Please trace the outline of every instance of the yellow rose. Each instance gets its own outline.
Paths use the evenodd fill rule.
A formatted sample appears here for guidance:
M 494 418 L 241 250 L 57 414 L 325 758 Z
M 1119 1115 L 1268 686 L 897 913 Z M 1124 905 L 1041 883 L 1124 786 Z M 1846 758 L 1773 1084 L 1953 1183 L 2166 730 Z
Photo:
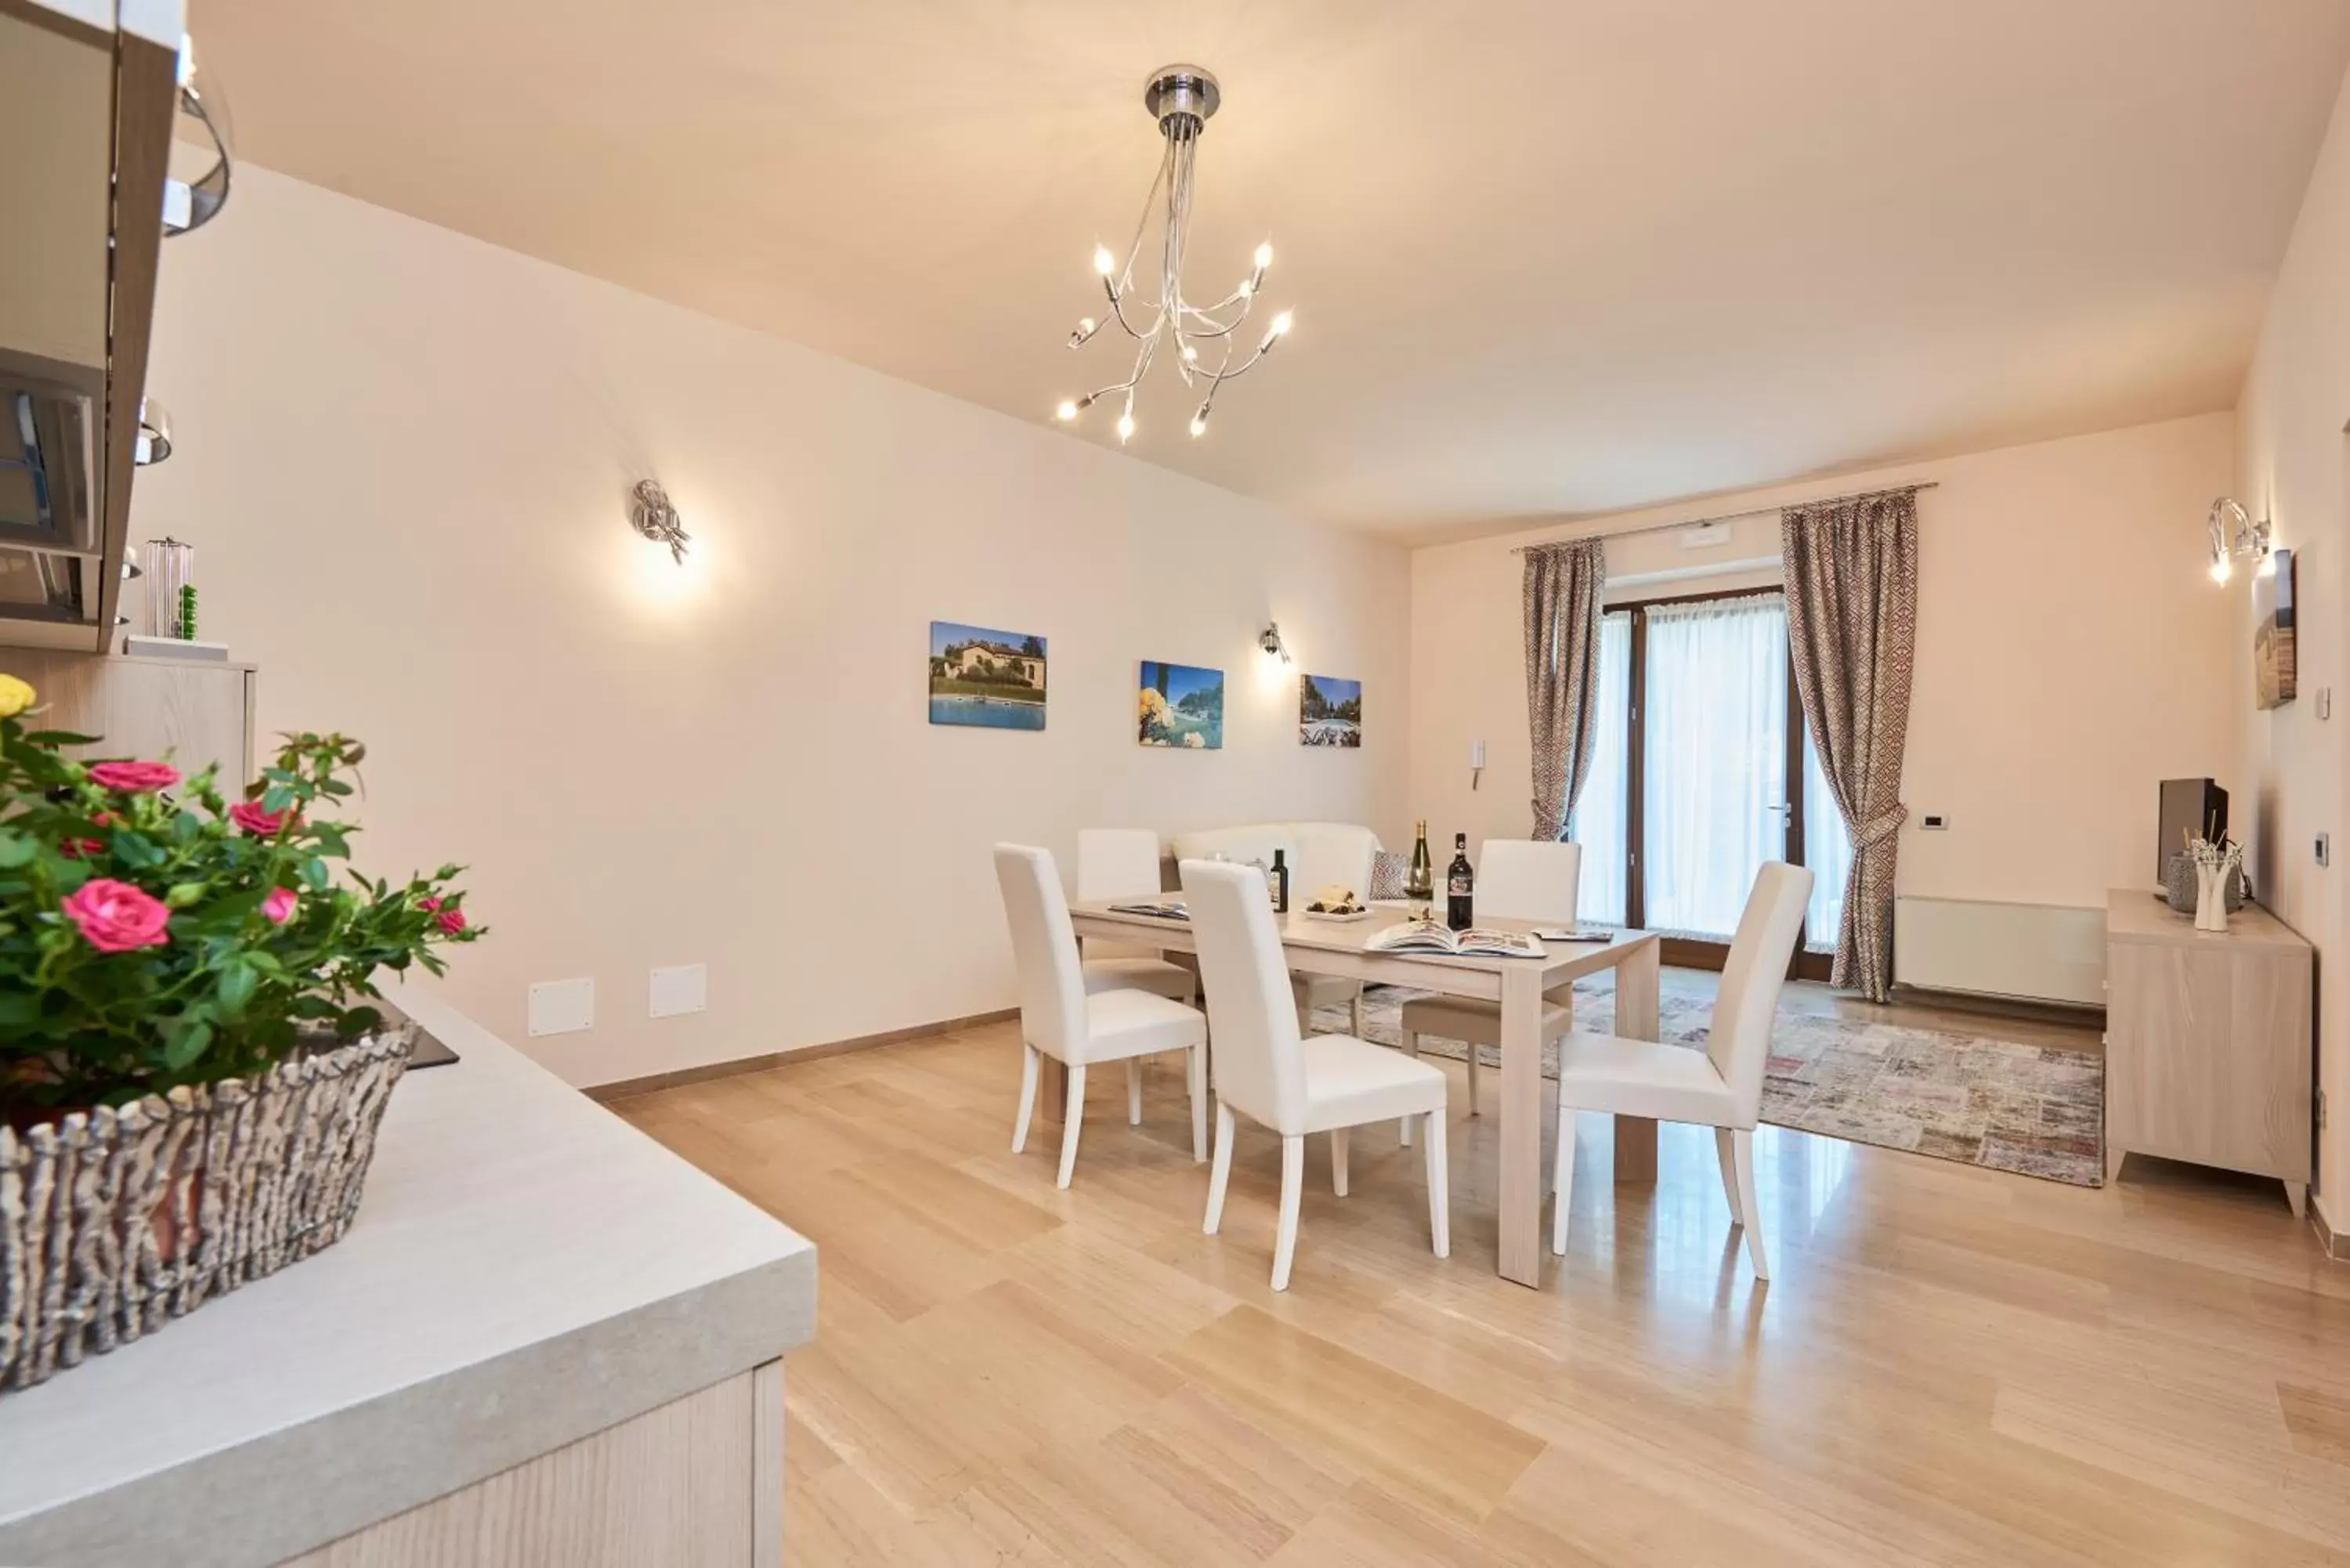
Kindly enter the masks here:
M 0 719 L 12 718 L 25 711 L 34 704 L 37 696 L 34 689 L 21 679 L 0 672 Z

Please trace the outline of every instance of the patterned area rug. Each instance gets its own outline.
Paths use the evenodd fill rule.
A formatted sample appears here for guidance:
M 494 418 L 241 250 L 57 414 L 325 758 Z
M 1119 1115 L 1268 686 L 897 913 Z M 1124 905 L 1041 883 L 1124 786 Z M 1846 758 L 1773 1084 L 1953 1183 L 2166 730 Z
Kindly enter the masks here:
M 2091 1188 L 2103 1186 L 2103 1058 L 2095 1054 L 2031 1045 L 1991 1037 L 1783 1012 L 1777 1016 L 1763 1091 L 1762 1119 L 1773 1125 Z M 1707 1037 L 1711 1003 L 1668 994 L 1661 1001 L 1659 1035 L 1668 1043 L 1701 1049 Z M 1365 996 L 1365 1033 L 1377 1044 L 1398 1047 L 1399 1006 L 1420 992 L 1375 985 Z M 1576 1027 L 1603 1033 L 1614 1026 L 1612 981 L 1577 983 Z M 1314 1019 L 1318 1032 L 1344 1033 L 1350 1022 L 1344 1005 L 1318 1010 Z M 1422 1052 L 1462 1060 L 1466 1045 L 1423 1035 Z M 1556 1076 L 1555 1047 L 1544 1046 L 1544 1075 Z M 1498 1069 L 1498 1050 L 1482 1047 L 1482 1063 Z

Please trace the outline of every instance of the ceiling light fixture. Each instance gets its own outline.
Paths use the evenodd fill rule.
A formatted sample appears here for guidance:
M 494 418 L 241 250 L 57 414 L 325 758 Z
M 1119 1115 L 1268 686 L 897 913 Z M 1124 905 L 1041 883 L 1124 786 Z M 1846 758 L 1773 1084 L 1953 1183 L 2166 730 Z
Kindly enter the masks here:
M 2206 518 L 2210 549 L 2210 575 L 2214 583 L 2224 584 L 2230 580 L 2232 557 L 2264 557 L 2270 553 L 2271 524 L 2266 520 L 2254 524 L 2242 506 L 2232 499 L 2223 496 L 2214 501 Z
M 683 530 L 681 518 L 658 482 L 650 479 L 639 482 L 633 487 L 629 518 L 632 527 L 644 537 L 667 545 L 677 564 L 683 566 L 690 536 Z
M 1132 372 L 1127 379 L 1057 405 L 1056 418 L 1069 423 L 1102 399 L 1123 397 L 1117 430 L 1121 444 L 1130 440 L 1136 428 L 1133 413 L 1136 387 L 1149 372 L 1162 344 L 1172 347 L 1176 369 L 1186 385 L 1205 392 L 1188 426 L 1192 437 L 1203 436 L 1221 385 L 1253 368 L 1292 327 L 1292 313 L 1279 313 L 1255 348 L 1236 361 L 1236 336 L 1259 296 L 1274 254 L 1269 242 L 1257 246 L 1252 270 L 1231 294 L 1211 306 L 1194 306 L 1185 297 L 1182 274 L 1190 235 L 1197 144 L 1205 122 L 1219 108 L 1222 89 L 1212 74 L 1199 67 L 1175 64 L 1154 72 L 1145 87 L 1144 104 L 1157 122 L 1167 144 L 1131 244 L 1122 262 L 1105 246 L 1097 246 L 1092 262 L 1108 298 L 1108 318 L 1083 317 L 1067 341 L 1072 349 L 1082 348 L 1110 320 L 1138 344 Z M 1156 298 L 1137 286 L 1134 272 L 1155 212 L 1160 219 Z

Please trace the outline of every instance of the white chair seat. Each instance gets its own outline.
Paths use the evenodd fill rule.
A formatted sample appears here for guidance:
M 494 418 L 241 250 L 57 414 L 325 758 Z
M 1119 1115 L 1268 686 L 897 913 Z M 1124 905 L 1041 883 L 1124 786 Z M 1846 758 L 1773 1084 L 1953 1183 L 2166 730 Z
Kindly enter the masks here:
M 1170 1051 L 1186 1050 L 1206 1043 L 1207 1017 L 1197 1009 L 1143 990 L 1118 989 L 1088 994 L 1085 1002 L 1087 1024 L 1083 1060 L 1087 1063 L 1113 1062 Z
M 1752 1113 L 1741 1117 L 1737 1096 L 1703 1051 L 1654 1042 L 1589 1033 L 1569 1033 L 1560 1047 L 1560 1103 L 1576 1108 L 1606 1109 L 1617 1115 L 1729 1127 L 1752 1127 L 1757 1119 Z
M 1501 1010 L 1498 1002 L 1465 998 L 1433 996 L 1408 1001 L 1401 1009 L 1400 1028 L 1407 1033 L 1430 1034 L 1470 1044 L 1495 1045 L 1501 1044 Z M 1542 1036 L 1546 1042 L 1570 1031 L 1573 1016 L 1571 1005 L 1546 999 L 1543 1012 Z
M 1088 994 L 1125 988 L 1154 993 L 1181 1002 L 1193 996 L 1196 981 L 1192 971 L 1164 959 L 1142 956 L 1084 959 L 1082 965 L 1084 986 Z
M 1440 1069 L 1348 1034 L 1319 1034 L 1301 1040 L 1306 1101 L 1302 1132 L 1314 1133 L 1393 1118 L 1443 1111 L 1449 1096 L 1445 1077 Z

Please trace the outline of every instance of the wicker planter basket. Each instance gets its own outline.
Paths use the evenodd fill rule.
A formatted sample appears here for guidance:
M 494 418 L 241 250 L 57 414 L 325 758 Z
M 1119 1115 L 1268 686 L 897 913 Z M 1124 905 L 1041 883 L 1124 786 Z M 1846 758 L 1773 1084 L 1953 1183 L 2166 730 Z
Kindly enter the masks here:
M 208 1301 L 318 1251 L 341 1238 L 354 1217 L 387 1101 L 407 1064 L 415 1028 L 404 1024 L 317 1054 L 290 1059 L 254 1080 L 234 1080 L 64 1117 L 21 1133 L 0 1127 L 0 1394 L 40 1384 L 57 1371 L 141 1337 Z

